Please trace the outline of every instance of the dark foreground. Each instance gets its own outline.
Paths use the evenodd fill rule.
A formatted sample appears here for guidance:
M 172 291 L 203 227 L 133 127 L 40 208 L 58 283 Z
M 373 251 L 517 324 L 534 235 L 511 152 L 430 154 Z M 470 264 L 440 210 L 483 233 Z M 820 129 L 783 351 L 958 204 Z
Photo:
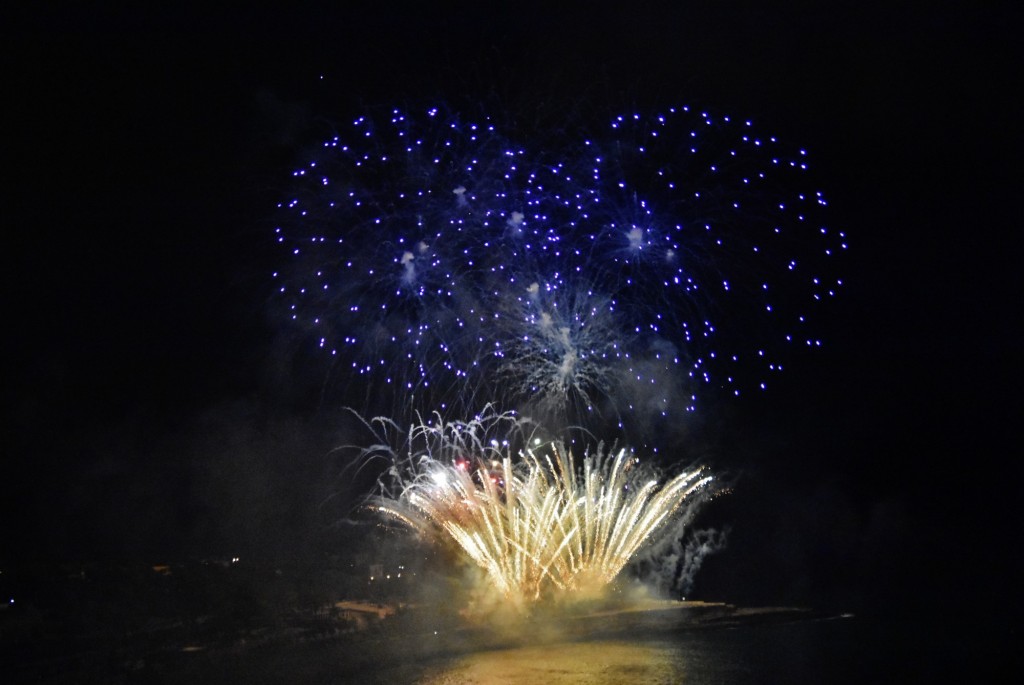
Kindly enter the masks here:
M 682 608 L 673 618 L 661 611 L 646 615 L 605 617 L 595 626 L 580 626 L 561 634 L 548 625 L 524 632 L 519 638 L 498 638 L 478 629 L 459 629 L 448 635 L 440 633 L 379 634 L 369 639 L 344 639 L 250 651 L 182 655 L 177 661 L 139 672 L 140 680 L 151 682 L 250 683 L 419 683 L 423 685 L 490 684 L 523 685 L 543 683 L 552 685 L 634 683 L 756 684 L 787 683 L 974 682 L 986 679 L 985 668 L 995 669 L 993 660 L 980 661 L 972 646 L 949 634 L 937 634 L 926 625 L 895 625 L 852 617 L 823 617 L 786 611 L 751 614 L 729 608 L 712 620 L 698 619 Z
M 238 636 L 233 640 L 207 644 L 150 644 L 148 649 L 130 653 L 114 645 L 96 644 L 92 650 L 52 660 L 22 663 L 8 672 L 15 682 L 204 683 L 419 683 L 426 685 L 453 685 L 459 683 L 551 684 L 672 683 L 805 683 L 938 682 L 971 681 L 983 676 L 974 644 L 925 625 L 897 624 L 851 616 L 824 616 L 788 609 L 744 610 L 726 605 L 679 605 L 672 607 L 584 616 L 558 623 L 523 624 L 516 633 L 438 622 L 436 631 L 422 626 L 431 616 L 411 609 L 355 631 Z M 990 654 L 989 666 L 1001 655 Z
M 621 601 L 503 623 L 468 621 L 448 604 L 404 604 L 397 601 L 305 603 L 285 583 L 274 590 L 284 598 L 279 606 L 269 606 L 265 596 L 231 591 L 225 581 L 239 572 L 205 568 L 187 574 L 182 570 L 160 576 L 161 584 L 177 577 L 178 586 L 166 586 L 167 607 L 155 606 L 152 580 L 145 584 L 146 606 L 132 606 L 129 575 L 64 598 L 72 610 L 62 614 L 57 603 L 42 609 L 14 605 L 0 612 L 0 681 L 60 683 L 421 683 L 425 685 L 453 685 L 457 683 L 823 683 L 980 681 L 1009 661 L 999 636 L 945 622 L 903 616 L 834 614 L 791 608 L 740 608 L 719 602 Z M 203 609 L 219 600 L 219 610 L 207 614 L 181 602 L 209 587 L 217 587 L 216 595 L 203 598 Z M 67 578 L 49 588 L 68 588 Z

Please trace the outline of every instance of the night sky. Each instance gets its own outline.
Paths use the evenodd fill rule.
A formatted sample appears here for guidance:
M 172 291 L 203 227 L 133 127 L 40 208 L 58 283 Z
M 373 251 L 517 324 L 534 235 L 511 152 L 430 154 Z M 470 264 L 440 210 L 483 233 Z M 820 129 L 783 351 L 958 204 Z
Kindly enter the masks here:
M 747 118 L 810 149 L 837 224 L 850 237 L 845 290 L 826 314 L 823 350 L 794 359 L 769 393 L 707 409 L 701 419 L 700 450 L 737 477 L 735 492 L 710 515 L 732 528 L 731 549 L 709 560 L 695 590 L 713 600 L 917 606 L 1012 609 L 1020 570 L 1019 440 L 1010 440 L 1020 416 L 1020 113 L 1015 104 L 1021 58 L 1009 3 L 937 3 L 919 13 L 895 3 L 676 2 L 648 3 L 647 9 L 541 9 L 530 3 L 423 3 L 415 11 L 390 3 L 239 12 L 169 7 L 133 11 L 5 10 L 1 19 L 4 132 L 0 220 L 3 226 L 3 516 L 0 563 L 76 559 L 172 559 L 211 556 L 312 556 L 337 510 L 316 505 L 345 487 L 330 449 L 343 439 L 338 409 L 320 402 L 323 362 L 301 353 L 270 312 L 271 274 L 282 257 L 273 244 L 274 207 L 288 189 L 288 173 L 321 138 L 365 104 L 500 102 L 551 118 L 591 101 L 608 108 L 692 103 Z

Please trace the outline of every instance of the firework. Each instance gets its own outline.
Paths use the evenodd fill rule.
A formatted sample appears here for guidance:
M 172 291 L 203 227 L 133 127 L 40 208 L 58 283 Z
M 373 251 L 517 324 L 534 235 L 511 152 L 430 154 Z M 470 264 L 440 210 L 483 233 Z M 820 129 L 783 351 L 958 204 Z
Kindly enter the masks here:
M 297 185 L 290 199 L 280 205 L 288 220 L 277 228 L 278 241 L 288 246 L 292 258 L 276 279 L 290 318 L 307 329 L 325 352 L 340 359 L 349 379 L 363 378 L 378 394 L 390 388 L 393 394 L 408 396 L 433 390 L 433 397 L 460 396 L 482 355 L 485 341 L 479 333 L 488 306 L 476 306 L 493 246 L 487 236 L 499 235 L 517 223 L 507 188 L 520 180 L 516 161 L 523 153 L 508 146 L 487 120 L 466 123 L 433 108 L 415 118 L 398 111 L 355 119 L 346 137 L 337 136 L 325 142 L 318 157 L 293 173 Z
M 282 204 L 278 238 L 291 255 L 278 275 L 280 302 L 344 371 L 346 388 L 358 387 L 374 397 L 390 397 L 391 406 L 372 408 L 407 417 L 436 410 L 463 417 L 489 402 L 537 415 L 553 425 L 617 426 L 647 436 L 654 420 L 669 422 L 674 412 L 692 411 L 702 386 L 738 393 L 745 387 L 765 388 L 770 375 L 781 369 L 788 347 L 821 345 L 810 326 L 822 301 L 833 296 L 842 282 L 833 275 L 835 255 L 846 248 L 844 235 L 827 227 L 825 197 L 807 187 L 807 155 L 756 131 L 749 123 L 683 108 L 617 117 L 585 137 L 539 151 L 512 139 L 485 116 L 469 121 L 436 108 L 413 113 L 394 111 L 364 115 L 326 142 L 317 158 L 294 172 L 295 192 Z
M 461 555 L 481 570 L 497 593 L 519 606 L 549 596 L 585 597 L 599 592 L 645 549 L 653 555 L 660 540 L 680 539 L 690 516 L 711 491 L 712 476 L 702 467 L 665 477 L 628 450 L 608 447 L 591 436 L 611 434 L 657 452 L 656 437 L 670 434 L 706 388 L 738 394 L 745 388 L 765 388 L 792 348 L 821 345 L 812 326 L 820 308 L 843 285 L 834 265 L 847 240 L 826 221 L 827 201 L 810 183 L 806 151 L 757 132 L 751 123 L 680 107 L 613 117 L 602 126 L 574 125 L 582 136 L 532 148 L 528 130 L 503 131 L 488 117 L 464 118 L 442 109 L 369 111 L 326 141 L 316 157 L 294 172 L 294 192 L 281 204 L 277 238 L 290 255 L 275 278 L 286 315 L 333 359 L 349 404 L 357 395 L 371 398 L 359 410 L 393 416 L 367 422 L 379 439 L 362 453 L 387 458 L 373 504 L 378 513 Z M 706 537 L 697 552 L 676 553 L 688 575 L 720 540 Z M 556 438 L 542 433 L 540 423 L 556 428 Z
M 691 512 L 713 478 L 701 467 L 663 480 L 627 449 L 609 449 L 600 445 L 582 456 L 578 468 L 564 444 L 544 441 L 535 431 L 528 435 L 522 429 L 524 424 L 512 416 L 489 413 L 470 422 L 417 424 L 409 431 L 405 456 L 391 459 L 391 465 L 381 482 L 381 495 L 372 503 L 377 512 L 397 521 L 430 540 L 452 548 L 484 571 L 491 587 L 515 605 L 525 606 L 545 596 L 592 597 L 599 594 L 639 552 L 684 512 Z M 513 442 L 488 436 L 495 434 L 518 436 Z
M 807 151 L 782 144 L 776 137 L 757 134 L 750 121 L 735 121 L 683 106 L 658 113 L 614 117 L 605 136 L 587 145 L 586 166 L 605 207 L 613 208 L 594 239 L 602 281 L 620 302 L 647 301 L 647 307 L 621 307 L 629 315 L 623 326 L 641 338 L 668 340 L 679 352 L 673 362 L 682 365 L 692 380 L 723 387 L 738 395 L 743 387 L 765 388 L 769 376 L 780 369 L 787 347 L 821 345 L 809 324 L 824 301 L 834 296 L 843 282 L 833 274 L 836 256 L 847 248 L 844 234 L 827 227 L 827 202 L 821 192 L 807 188 Z

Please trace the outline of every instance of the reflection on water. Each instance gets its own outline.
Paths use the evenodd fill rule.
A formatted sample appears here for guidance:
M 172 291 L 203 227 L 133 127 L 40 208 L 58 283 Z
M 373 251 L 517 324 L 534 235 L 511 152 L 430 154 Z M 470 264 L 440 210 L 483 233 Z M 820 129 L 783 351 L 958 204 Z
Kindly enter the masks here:
M 935 659 L 928 642 L 920 643 L 917 630 L 909 632 L 875 623 L 836 617 L 779 624 L 725 626 L 693 630 L 633 631 L 600 638 L 571 640 L 546 639 L 542 636 L 528 645 L 504 648 L 452 650 L 447 654 L 404 661 L 392 659 L 388 666 L 361 673 L 354 683 L 417 683 L 421 685 L 515 685 L 531 683 L 570 684 L 657 683 L 681 683 L 707 685 L 763 685 L 779 683 L 822 683 L 915 682 L 948 672 L 950 661 Z
M 657 621 L 654 616 L 614 616 L 587 623 L 585 631 L 531 629 L 513 637 L 501 638 L 476 630 L 418 632 L 394 630 L 365 634 L 361 640 L 340 639 L 228 649 L 173 653 L 173 658 L 148 660 L 128 681 L 150 683 L 308 685 L 470 685 L 664 683 L 711 685 L 844 684 L 942 682 L 1002 682 L 984 675 L 1016 652 L 1008 651 L 986 631 L 978 630 L 967 636 L 956 623 L 876 617 L 865 619 L 844 616 L 800 618 L 784 622 L 763 621 L 736 611 L 728 621 L 705 625 L 692 621 Z M 126 679 L 100 678 L 95 682 L 122 682 Z M 87 678 L 71 678 L 59 682 L 84 682 Z
M 634 633 L 601 639 L 546 643 L 500 649 L 469 651 L 421 663 L 414 672 L 377 672 L 371 682 L 413 682 L 422 685 L 514 685 L 530 683 L 570 684 L 657 683 L 685 683 L 689 685 L 774 685 L 779 683 L 843 685 L 882 682 L 984 682 L 985 664 L 998 663 L 999 653 L 984 639 L 965 640 L 957 631 L 947 632 L 923 622 L 864 621 L 843 617 L 769 625 L 739 625 L 710 629 Z
M 554 685 L 566 685 L 580 683 L 603 685 L 632 682 L 639 683 L 676 683 L 683 680 L 684 674 L 676 654 L 664 644 L 659 646 L 616 641 L 599 641 L 506 649 L 465 655 L 435 669 L 429 669 L 427 674 L 418 681 L 421 685 L 491 684 L 512 685 L 543 683 Z
M 754 622 L 750 616 L 711 625 L 688 622 L 631 621 L 627 615 L 604 618 L 581 633 L 536 629 L 503 640 L 477 630 L 406 632 L 396 630 L 367 634 L 362 640 L 337 639 L 252 648 L 173 652 L 173 658 L 147 661 L 131 682 L 208 684 L 369 685 L 469 685 L 663 683 L 695 685 L 857 684 L 887 682 L 999 682 L 985 676 L 986 666 L 1001 665 L 1008 653 L 983 630 L 966 637 L 956 624 L 880 618 L 817 617 L 783 622 Z M 70 678 L 61 682 L 82 682 L 87 678 Z

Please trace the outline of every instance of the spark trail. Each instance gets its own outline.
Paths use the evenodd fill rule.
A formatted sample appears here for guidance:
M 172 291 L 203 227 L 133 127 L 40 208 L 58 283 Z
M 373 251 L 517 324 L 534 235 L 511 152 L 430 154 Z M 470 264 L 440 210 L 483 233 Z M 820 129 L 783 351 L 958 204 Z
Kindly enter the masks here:
M 470 422 L 418 424 L 411 429 L 407 443 L 409 450 L 401 459 L 390 453 L 392 466 L 381 481 L 381 495 L 372 503 L 374 509 L 436 543 L 453 548 L 484 571 L 492 588 L 513 605 L 522 608 L 544 597 L 586 598 L 599 596 L 636 554 L 682 515 L 702 503 L 713 477 L 703 468 L 691 469 L 665 480 L 628 450 L 599 446 L 576 461 L 563 444 L 526 436 L 520 449 L 487 435 L 523 435 L 522 424 L 509 415 L 488 414 Z
M 585 596 L 597 592 L 670 529 L 675 536 L 712 489 L 712 477 L 702 466 L 665 478 L 627 449 L 614 449 L 591 438 L 595 434 L 624 438 L 653 453 L 705 393 L 739 394 L 747 388 L 765 389 L 794 348 L 821 346 L 813 322 L 842 286 L 835 261 L 847 247 L 845 235 L 827 224 L 828 201 L 811 184 L 807 152 L 738 121 L 683 106 L 615 116 L 602 125 L 572 124 L 582 135 L 532 148 L 528 131 L 505 132 L 486 114 L 468 119 L 440 108 L 372 110 L 339 130 L 310 161 L 293 172 L 293 191 L 280 206 L 276 237 L 289 256 L 275 277 L 278 303 L 289 319 L 335 361 L 346 405 L 366 396 L 362 415 L 390 415 L 366 423 L 385 435 L 362 453 L 386 458 L 374 505 L 377 511 L 477 564 L 502 596 L 519 605 L 548 596 Z M 552 427 L 562 439 L 536 438 L 521 415 Z M 410 425 L 400 450 L 388 437 L 401 425 Z

